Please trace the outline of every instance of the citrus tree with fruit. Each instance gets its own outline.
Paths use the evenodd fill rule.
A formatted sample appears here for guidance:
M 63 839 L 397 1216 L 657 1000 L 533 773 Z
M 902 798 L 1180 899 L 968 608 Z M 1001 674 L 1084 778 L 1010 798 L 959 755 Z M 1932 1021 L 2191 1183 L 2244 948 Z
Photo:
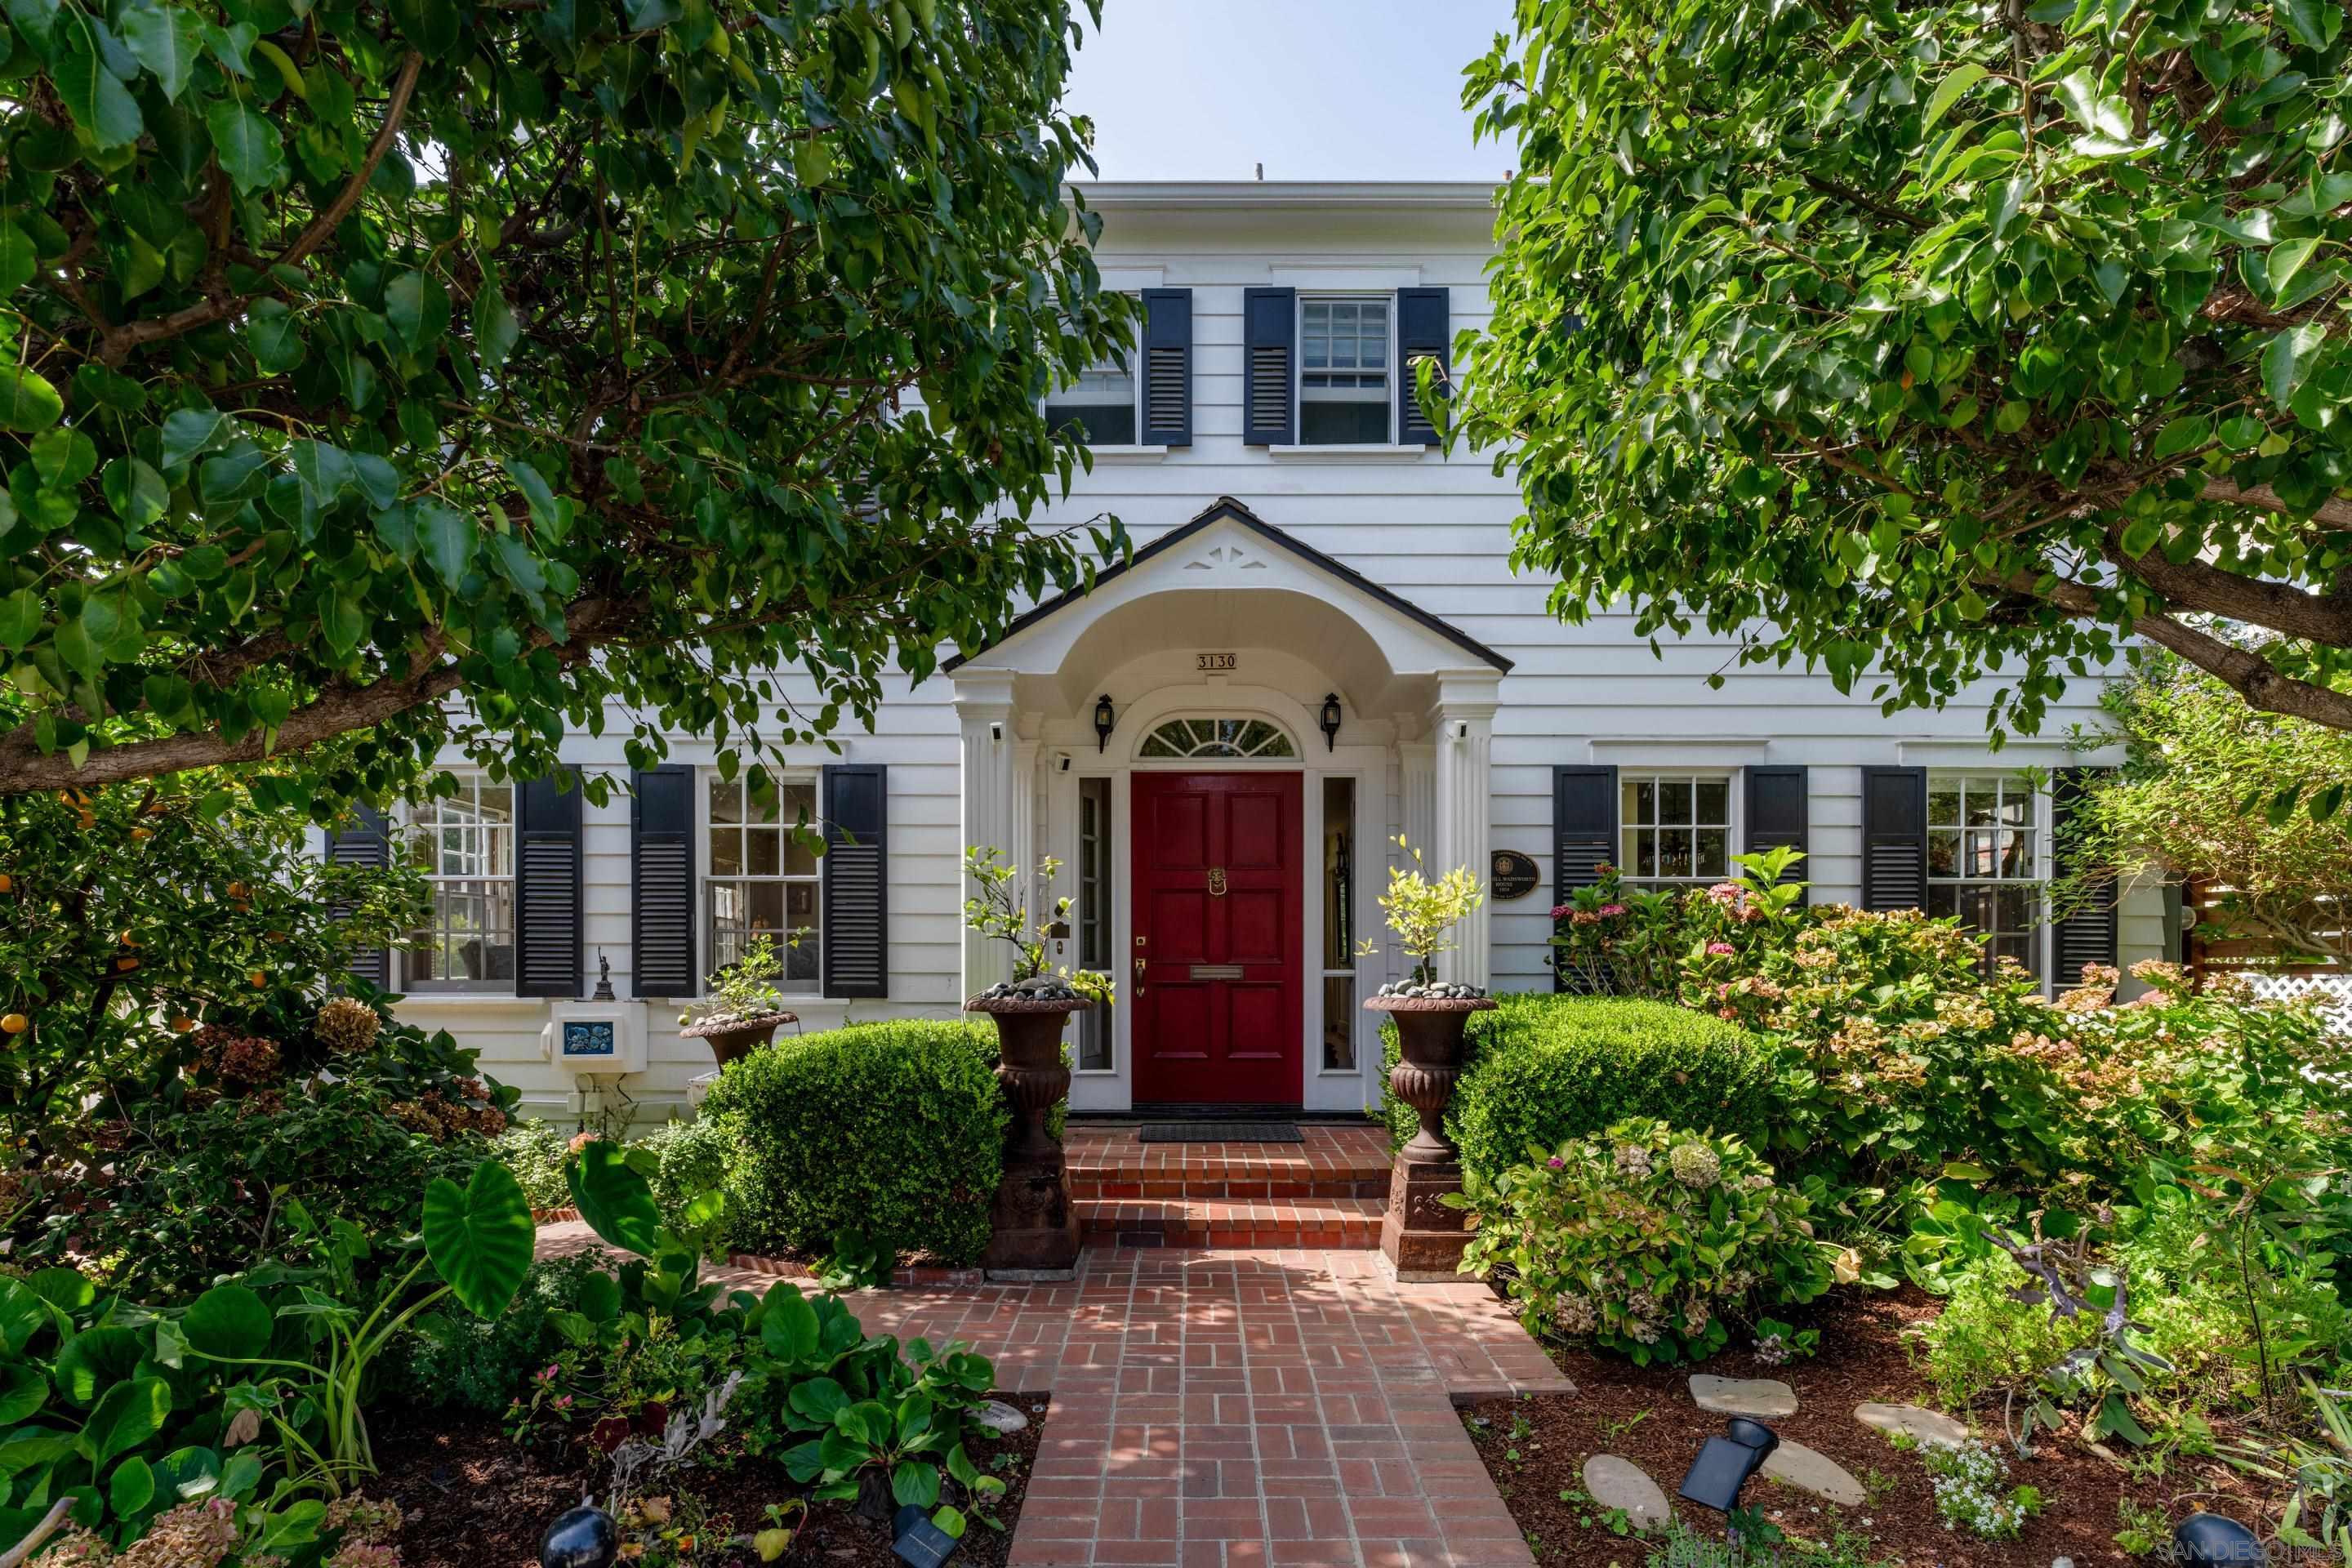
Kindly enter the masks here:
M 100 9 L 26 0 L 0 21 L 0 124 L 7 147 L 0 254 L 0 795 L 83 787 L 273 758 L 338 795 L 399 786 L 447 743 L 540 776 L 564 731 L 624 713 L 631 762 L 650 763 L 671 732 L 714 734 L 724 761 L 872 714 L 887 681 L 935 668 L 941 645 L 984 641 L 1024 601 L 1087 582 L 1092 559 L 1125 548 L 1114 521 L 1042 531 L 1024 520 L 1065 489 L 1084 452 L 1042 416 L 1049 387 L 1132 340 L 1133 302 L 1104 289 L 1087 250 L 1099 219 L 1066 205 L 1064 178 L 1087 164 L 1087 127 L 1060 110 L 1076 26 L 1067 0 L 917 0 L 756 5 L 739 0 L 248 4 L 127 0 Z M 778 668 L 805 678 L 776 718 Z
M 303 1031 L 329 991 L 348 984 L 352 957 L 415 927 L 422 908 L 421 881 L 407 868 L 362 869 L 322 863 L 305 845 L 306 821 L 257 801 L 247 784 L 215 775 L 188 774 L 171 780 L 86 791 L 64 790 L 0 799 L 0 1112 L 20 1138 L 54 1118 L 73 1116 L 89 1091 L 136 1098 L 195 1048 L 187 1042 L 206 1026 L 280 1039 Z

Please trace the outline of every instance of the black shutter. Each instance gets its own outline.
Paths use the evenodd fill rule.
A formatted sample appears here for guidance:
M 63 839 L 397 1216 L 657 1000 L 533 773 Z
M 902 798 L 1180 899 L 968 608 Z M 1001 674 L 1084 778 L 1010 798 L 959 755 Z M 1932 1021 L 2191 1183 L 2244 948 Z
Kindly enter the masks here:
M 1148 289 L 1141 291 L 1146 318 L 1143 334 L 1143 424 L 1140 440 L 1143 444 L 1175 447 L 1192 444 L 1192 300 L 1191 289 Z
M 1297 337 L 1296 289 L 1285 288 L 1248 288 L 1244 290 L 1244 403 L 1243 440 L 1249 445 L 1294 445 L 1297 441 L 1295 387 Z
M 2063 876 L 2095 869 L 2107 873 L 2098 884 L 2093 898 L 2056 921 L 2053 940 L 2057 984 L 2062 988 L 2081 985 L 2085 964 L 2118 965 L 2118 887 L 2110 868 L 2082 866 L 2065 841 L 2065 833 L 2075 805 L 2095 778 L 2111 770 L 2076 767 L 2056 770 L 2053 781 L 2054 845 L 2064 860 L 2055 868 Z
M 1396 393 L 1398 440 L 1402 444 L 1440 445 L 1443 437 L 1426 417 L 1418 395 L 1418 366 L 1424 362 L 1435 362 L 1436 385 L 1442 396 L 1447 384 L 1450 325 L 1449 290 L 1444 288 L 1401 288 L 1397 292 L 1398 354 L 1401 369 Z
M 877 764 L 834 764 L 823 768 L 825 852 L 823 858 L 823 988 L 827 997 L 887 997 L 888 991 L 887 939 L 887 768 Z
M 1746 769 L 1747 853 L 1754 854 L 1787 847 L 1809 855 L 1809 779 L 1807 767 L 1798 765 L 1753 766 Z M 1782 883 L 1810 880 L 1810 861 L 1800 861 L 1782 875 Z
M 700 991 L 700 973 L 697 963 L 697 920 L 693 896 L 696 769 L 685 764 L 667 764 L 633 773 L 632 848 L 632 996 L 640 997 L 692 996 Z
M 1927 851 L 1927 775 L 1924 768 L 1874 767 L 1863 768 L 1863 909 L 1876 911 L 1925 908 L 1926 900 Z
M 1555 766 L 1555 902 L 1565 902 L 1567 893 L 1598 881 L 1600 867 L 1615 863 L 1617 857 L 1617 769 L 1612 765 L 1569 766 Z
M 577 772 L 565 768 L 555 776 L 521 782 L 518 786 L 515 932 L 515 995 L 574 999 L 583 994 L 582 790 Z
M 386 816 L 362 804 L 353 807 L 352 826 L 327 832 L 324 859 L 332 865 L 381 869 L 391 865 L 391 827 Z M 378 947 L 352 955 L 350 965 L 352 975 L 382 991 L 391 989 L 389 952 Z M 331 908 L 331 915 L 339 920 L 349 916 L 349 906 L 339 904 Z

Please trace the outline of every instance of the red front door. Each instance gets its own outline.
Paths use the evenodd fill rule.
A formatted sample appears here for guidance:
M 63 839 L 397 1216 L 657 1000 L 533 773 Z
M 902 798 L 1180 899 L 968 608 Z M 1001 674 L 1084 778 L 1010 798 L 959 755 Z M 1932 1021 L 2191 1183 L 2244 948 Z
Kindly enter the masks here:
M 1140 1103 L 1259 1102 L 1297 1105 L 1302 1099 L 1302 786 L 1299 773 L 1141 773 L 1132 775 L 1135 964 L 1129 982 L 1134 1007 L 1135 1100 Z

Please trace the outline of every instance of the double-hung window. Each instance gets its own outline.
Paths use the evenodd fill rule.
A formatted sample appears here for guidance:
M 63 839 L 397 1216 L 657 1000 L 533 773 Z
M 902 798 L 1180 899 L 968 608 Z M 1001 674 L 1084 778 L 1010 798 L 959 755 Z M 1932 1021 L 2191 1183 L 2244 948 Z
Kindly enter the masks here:
M 1300 373 L 1297 439 L 1301 445 L 1386 444 L 1391 442 L 1391 309 L 1389 298 L 1306 298 L 1299 306 Z
M 715 970 L 734 963 L 754 938 L 769 937 L 782 965 L 780 991 L 815 994 L 822 973 L 822 906 L 818 858 L 803 836 L 794 830 L 817 822 L 816 785 L 813 780 L 788 780 L 778 784 L 771 805 L 761 806 L 741 776 L 730 781 L 714 773 L 709 775 L 708 795 L 706 905 L 710 967 Z
M 410 933 L 402 950 L 402 990 L 419 993 L 512 992 L 515 980 L 514 788 L 476 773 L 459 773 L 455 794 L 428 800 L 408 811 L 404 831 L 407 857 L 427 880 L 432 900 L 426 923 Z
M 1931 773 L 1927 781 L 1927 914 L 1958 918 L 1982 940 L 1985 969 L 1990 973 L 2000 958 L 2010 958 L 2036 976 L 2042 974 L 2042 935 L 2049 853 L 2040 798 L 2029 780 L 2014 773 Z
M 1730 877 L 1732 781 L 1727 774 L 1627 772 L 1620 776 L 1620 873 L 1627 882 L 1655 889 L 1688 884 L 1712 885 Z
M 1139 443 L 1139 388 L 1134 368 L 1125 355 L 1116 353 L 1087 366 L 1072 384 L 1059 388 L 1046 397 L 1044 411 L 1050 428 L 1058 432 L 1067 429 L 1088 447 L 1129 446 Z

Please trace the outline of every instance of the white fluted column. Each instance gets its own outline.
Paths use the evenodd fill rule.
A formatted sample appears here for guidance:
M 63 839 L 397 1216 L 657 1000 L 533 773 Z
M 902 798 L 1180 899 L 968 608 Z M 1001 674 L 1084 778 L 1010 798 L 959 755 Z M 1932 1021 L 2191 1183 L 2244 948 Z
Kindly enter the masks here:
M 1497 679 L 1490 674 L 1440 678 L 1438 701 L 1432 710 L 1434 809 L 1432 845 L 1425 871 L 1433 879 L 1462 866 L 1467 868 L 1484 888 L 1490 874 L 1492 727 L 1497 702 Z M 1485 900 L 1455 930 L 1454 950 L 1439 956 L 1441 980 L 1486 986 L 1491 973 L 1490 905 Z
M 1015 830 L 1019 792 L 1028 786 L 1015 770 L 1016 754 L 1020 747 L 1013 731 L 1013 678 L 1009 672 L 972 671 L 957 678 L 955 700 L 961 737 L 961 798 L 959 861 L 963 849 L 987 846 L 1019 861 Z M 1010 976 L 1011 954 L 1008 945 L 965 929 L 963 935 L 962 994 L 970 995 Z M 955 910 L 961 923 L 962 901 L 977 889 L 960 872 Z

